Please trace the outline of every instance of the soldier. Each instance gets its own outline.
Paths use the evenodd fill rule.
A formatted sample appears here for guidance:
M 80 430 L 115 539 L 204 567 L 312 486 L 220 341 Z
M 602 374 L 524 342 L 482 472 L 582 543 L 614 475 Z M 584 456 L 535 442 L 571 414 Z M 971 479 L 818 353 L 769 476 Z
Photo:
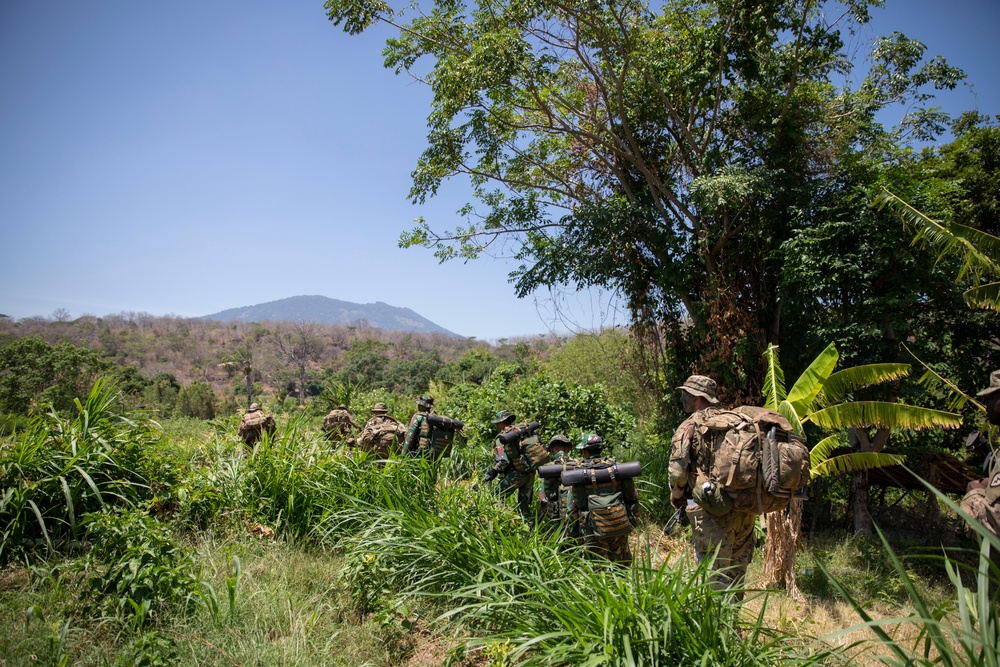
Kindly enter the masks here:
M 247 411 L 242 417 L 238 429 L 238 435 L 248 447 L 252 447 L 262 439 L 264 431 L 270 436 L 275 432 L 276 428 L 275 420 L 271 414 L 260 410 L 259 403 L 251 403 Z
M 707 468 L 706 458 L 712 455 L 712 443 L 702 443 L 695 429 L 695 416 L 702 411 L 711 410 L 718 404 L 715 381 L 705 376 L 692 374 L 679 388 L 684 411 L 693 415 L 680 424 L 672 439 L 668 474 L 671 504 L 676 508 L 687 506 L 687 514 L 692 527 L 692 542 L 697 562 L 719 549 L 714 563 L 713 583 L 717 589 L 729 588 L 740 583 L 752 558 L 755 542 L 754 530 L 757 513 L 731 510 L 719 516 L 710 513 L 700 505 L 689 501 L 696 470 L 700 467 Z
M 416 402 L 417 406 L 417 411 L 411 418 L 407 428 L 403 446 L 403 452 L 414 456 L 418 456 L 422 454 L 421 447 L 421 435 L 425 440 L 429 430 L 429 425 L 426 420 L 427 415 L 431 414 L 433 410 L 434 398 L 428 395 L 424 394 L 419 396 Z
M 405 428 L 401 422 L 388 415 L 386 403 L 379 402 L 372 407 L 372 416 L 366 423 L 357 440 L 358 449 L 371 452 L 381 459 L 386 459 L 395 448 L 401 440 L 405 432 Z
M 630 564 L 633 559 L 627 539 L 639 516 L 639 500 L 633 479 L 612 479 L 610 481 L 573 485 L 570 506 L 570 519 L 574 532 L 584 538 L 589 548 L 594 554 L 622 564 Z M 581 451 L 586 459 L 579 463 L 580 468 L 598 469 L 612 467 L 616 462 L 615 458 L 602 456 L 604 445 L 603 439 L 595 434 L 584 434 L 581 442 L 576 449 Z
M 559 477 L 541 479 L 541 486 L 539 495 L 540 505 L 539 516 L 544 520 L 551 521 L 552 525 L 567 524 L 567 530 L 570 526 L 568 522 L 571 493 L 570 489 L 562 485 Z M 580 465 L 580 461 L 570 455 L 572 444 L 568 436 L 561 434 L 553 437 L 549 440 L 548 447 L 551 457 L 551 463 L 562 465 L 564 469 Z
M 535 476 L 535 468 L 523 453 L 520 441 L 516 440 L 506 445 L 499 439 L 501 435 L 515 428 L 515 416 L 507 410 L 501 410 L 496 413 L 492 421 L 497 431 L 497 436 L 494 442 L 495 465 L 485 474 L 484 481 L 488 482 L 499 476 L 503 476 L 494 490 L 494 494 L 502 498 L 517 491 L 517 508 L 524 519 L 529 522 L 533 520 L 531 508 Z
M 968 483 L 966 494 L 961 501 L 961 508 L 981 523 L 993 534 L 1000 536 L 1000 466 L 995 455 L 988 459 L 988 472 L 986 478 Z M 991 373 L 990 386 L 976 395 L 986 398 L 986 416 L 991 424 L 1000 425 L 1000 369 Z M 1000 552 L 992 548 L 991 559 L 1000 568 Z
M 325 433 L 328 439 L 337 443 L 346 441 L 349 445 L 354 443 L 351 437 L 351 431 L 362 428 L 355 422 L 346 405 L 341 404 L 327 414 L 323 420 L 322 429 Z

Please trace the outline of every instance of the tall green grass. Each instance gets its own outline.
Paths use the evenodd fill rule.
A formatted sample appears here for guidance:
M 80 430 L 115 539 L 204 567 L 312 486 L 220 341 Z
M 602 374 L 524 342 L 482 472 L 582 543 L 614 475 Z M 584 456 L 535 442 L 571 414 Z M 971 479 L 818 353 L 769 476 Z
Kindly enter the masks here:
M 895 570 L 909 598 L 909 613 L 904 616 L 876 619 L 836 579 L 831 580 L 840 593 L 854 608 L 863 621 L 863 625 L 847 629 L 833 636 L 849 633 L 859 627 L 867 627 L 877 636 L 874 645 L 883 664 L 907 667 L 940 665 L 949 666 L 1000 667 L 1000 576 L 999 557 L 990 558 L 990 552 L 1000 555 L 1000 539 L 930 484 L 924 482 L 928 489 L 937 496 L 938 500 L 954 511 L 980 537 L 981 545 L 973 570 L 947 554 L 939 558 L 951 583 L 954 595 L 946 604 L 934 604 L 929 601 L 899 556 L 894 552 L 884 534 L 878 531 L 885 553 Z M 907 641 L 896 639 L 899 628 L 909 629 Z
M 125 414 L 120 394 L 112 383 L 99 379 L 83 404 L 77 399 L 75 417 L 66 418 L 53 411 L 36 413 L 31 419 L 27 429 L 5 438 L 0 453 L 0 560 L 8 558 L 12 552 L 42 543 L 50 549 L 81 539 L 83 519 L 87 514 L 104 508 L 133 507 L 149 496 L 149 487 L 143 474 L 145 446 L 157 437 L 157 424 L 143 418 L 132 418 Z

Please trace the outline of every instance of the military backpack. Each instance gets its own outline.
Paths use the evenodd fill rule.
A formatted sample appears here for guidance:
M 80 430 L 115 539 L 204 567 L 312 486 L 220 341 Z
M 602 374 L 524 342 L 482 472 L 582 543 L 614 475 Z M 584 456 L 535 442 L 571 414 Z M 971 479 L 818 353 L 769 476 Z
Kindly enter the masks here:
M 707 409 L 694 414 L 693 453 L 696 476 L 692 491 L 693 499 L 711 514 L 721 515 L 731 510 L 755 512 L 763 514 L 785 509 L 791 498 L 802 494 L 810 478 L 810 457 L 804 438 L 797 434 L 784 416 L 772 410 L 751 406 L 743 406 L 728 410 Z

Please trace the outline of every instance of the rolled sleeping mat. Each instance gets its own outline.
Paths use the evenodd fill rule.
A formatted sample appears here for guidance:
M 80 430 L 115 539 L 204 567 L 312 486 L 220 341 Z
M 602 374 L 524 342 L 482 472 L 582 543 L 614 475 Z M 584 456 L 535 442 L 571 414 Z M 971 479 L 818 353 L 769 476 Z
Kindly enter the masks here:
M 591 483 L 605 483 L 616 480 L 638 477 L 641 473 L 641 464 L 637 462 L 629 462 L 625 463 L 617 463 L 607 467 L 599 468 L 588 468 L 584 467 L 568 469 L 561 473 L 561 482 L 563 486 L 572 486 Z
M 556 463 L 558 464 L 549 464 L 540 466 L 537 470 L 539 477 L 548 479 L 549 478 L 557 478 L 562 475 L 563 471 L 577 469 L 573 466 L 566 466 Z
M 436 427 L 452 430 L 461 430 L 464 426 L 464 422 L 440 415 L 434 414 L 428 414 L 425 418 L 428 423 Z
M 538 421 L 528 423 L 525 427 L 518 429 L 513 429 L 500 435 L 499 438 L 502 444 L 507 445 L 513 442 L 521 440 L 528 437 L 536 432 L 541 427 Z

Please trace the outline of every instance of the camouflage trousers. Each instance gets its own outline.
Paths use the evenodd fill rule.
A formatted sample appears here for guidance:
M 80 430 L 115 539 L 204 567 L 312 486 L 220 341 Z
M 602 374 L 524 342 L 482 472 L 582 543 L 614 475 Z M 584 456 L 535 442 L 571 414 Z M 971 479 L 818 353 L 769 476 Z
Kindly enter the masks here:
M 687 513 L 692 529 L 692 543 L 698 563 L 718 550 L 714 563 L 711 579 L 714 587 L 719 590 L 741 585 L 748 566 L 752 559 L 755 542 L 755 524 L 758 517 L 755 513 L 732 511 L 721 517 L 714 516 L 696 505 L 688 508 Z
M 589 536 L 585 538 L 587 547 L 595 557 L 606 559 L 613 562 L 625 565 L 631 564 L 632 560 L 632 556 L 628 540 L 629 534 L 607 537 Z
M 511 469 L 504 475 L 495 488 L 494 493 L 499 497 L 505 497 L 512 494 L 516 491 L 517 495 L 517 509 L 526 522 L 533 522 L 534 518 L 532 511 L 532 501 L 535 477 L 535 472 L 523 474 Z

